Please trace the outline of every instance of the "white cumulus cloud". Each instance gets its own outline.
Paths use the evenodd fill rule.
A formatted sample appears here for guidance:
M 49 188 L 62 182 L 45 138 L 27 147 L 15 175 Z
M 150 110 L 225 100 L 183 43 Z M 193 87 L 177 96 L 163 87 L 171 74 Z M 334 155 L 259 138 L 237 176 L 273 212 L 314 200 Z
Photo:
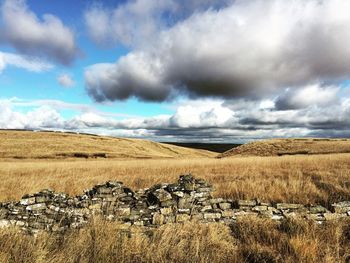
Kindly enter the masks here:
M 304 108 L 317 105 L 320 106 L 324 106 L 329 104 L 337 100 L 337 93 L 339 92 L 340 88 L 336 86 L 321 86 L 318 84 L 313 84 L 302 88 L 296 89 L 289 89 L 277 99 L 276 103 L 276 107 L 283 110 Z
M 10 100 L 0 100 L 0 128 L 5 129 L 44 129 L 48 128 L 63 129 L 63 119 L 61 115 L 57 111 L 53 109 L 48 106 L 42 106 L 35 109 L 26 113 L 14 110 L 12 104 Z
M 66 65 L 70 64 L 78 56 L 78 49 L 76 45 L 73 31 L 62 23 L 62 21 L 56 16 L 49 14 L 45 14 L 42 19 L 39 19 L 34 12 L 29 9 L 24 0 L 4 0 L 0 8 L 0 28 L 1 32 L 0 43 L 2 43 L 10 45 L 18 51 L 26 55 L 41 57 L 50 60 Z
M 0 51 L 0 73 L 8 66 L 13 66 L 15 67 L 24 69 L 28 71 L 35 72 L 43 72 L 51 70 L 54 66 L 52 64 L 48 63 L 36 58 L 10 53 Z
M 57 79 L 58 83 L 62 86 L 68 88 L 73 87 L 75 84 L 75 82 L 72 77 L 68 74 L 62 74 L 57 77 Z

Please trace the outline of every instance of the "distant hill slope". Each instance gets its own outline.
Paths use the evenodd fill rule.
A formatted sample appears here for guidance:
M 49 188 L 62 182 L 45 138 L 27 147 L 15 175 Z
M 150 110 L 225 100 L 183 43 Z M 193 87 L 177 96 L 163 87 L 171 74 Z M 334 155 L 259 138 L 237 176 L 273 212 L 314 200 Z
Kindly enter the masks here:
M 220 158 L 224 157 L 237 156 L 280 156 L 285 155 L 308 154 L 317 154 L 340 153 L 350 153 L 350 139 L 311 139 L 273 139 L 269 140 L 259 141 L 248 143 L 232 149 L 223 153 L 218 156 Z
M 218 153 L 222 153 L 227 151 L 235 147 L 237 147 L 241 145 L 242 144 L 237 144 L 217 143 L 197 143 L 177 142 L 163 142 L 166 144 L 174 145 L 188 148 L 197 149 L 201 149 L 210 151 Z
M 213 157 L 218 154 L 209 151 L 192 149 L 138 139 L 117 138 L 109 137 L 58 132 L 44 132 L 22 131 L 6 131 L 2 130 L 0 133 L 0 158 L 33 159 L 43 159 L 47 158 L 51 159 L 74 158 L 184 158 Z

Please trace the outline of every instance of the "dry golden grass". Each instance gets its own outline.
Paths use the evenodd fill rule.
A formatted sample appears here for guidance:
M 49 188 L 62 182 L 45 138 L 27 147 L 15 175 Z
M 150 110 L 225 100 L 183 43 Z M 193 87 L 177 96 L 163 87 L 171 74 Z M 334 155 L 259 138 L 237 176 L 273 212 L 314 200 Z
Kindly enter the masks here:
M 239 199 L 259 198 L 267 201 L 280 202 L 319 203 L 327 206 L 331 203 L 337 201 L 350 200 L 350 154 L 334 154 L 330 155 L 296 156 L 230 158 L 218 159 L 214 158 L 190 159 L 122 160 L 90 160 L 68 161 L 49 161 L 45 160 L 27 161 L 1 161 L 0 166 L 0 200 L 18 200 L 23 194 L 35 192 L 44 188 L 51 188 L 57 191 L 67 192 L 72 195 L 81 194 L 84 189 L 89 188 L 98 183 L 110 180 L 119 180 L 134 189 L 148 187 L 156 183 L 165 182 L 173 182 L 177 180 L 179 175 L 190 172 L 197 177 L 203 178 L 211 182 L 215 187 L 217 196 Z
M 323 139 L 310 138 L 306 139 L 273 139 L 269 140 L 259 141 L 248 143 L 232 149 L 224 153 L 219 155 L 219 157 L 242 156 L 274 156 L 285 155 L 308 154 L 318 154 L 341 153 L 350 153 L 350 139 Z
M 100 156 L 105 154 L 109 158 L 182 158 L 211 157 L 218 155 L 209 151 L 192 149 L 165 144 L 158 143 L 146 140 L 108 137 L 54 132 L 9 131 L 0 131 L 0 158 L 33 159 L 63 159 L 75 157 L 94 156 Z
M 14 229 L 0 230 L 0 262 L 16 263 L 20 262 L 27 263 L 71 263 L 128 262 L 150 262 L 217 263 L 222 262 L 275 263 L 293 263 L 297 262 L 320 263 L 350 262 L 350 222 L 346 221 L 321 225 L 303 221 L 285 221 L 279 224 L 270 220 L 258 219 L 245 219 L 230 227 L 220 224 L 201 224 L 193 222 L 184 224 L 165 225 L 158 229 L 150 230 L 146 234 L 139 229 L 134 229 L 131 236 L 126 232 L 124 227 L 116 223 L 97 220 L 82 230 L 69 233 L 64 236 L 57 236 L 45 234 L 39 235 L 35 240 L 32 236 L 27 236 Z
M 162 182 L 172 182 L 177 180 L 179 175 L 190 172 L 197 177 L 204 178 L 213 184 L 216 190 L 215 195 L 229 198 L 240 199 L 259 198 L 266 201 L 279 202 L 317 203 L 329 207 L 332 202 L 350 200 L 350 153 L 336 154 L 255 157 L 241 157 L 217 159 L 209 152 L 186 149 L 139 140 L 117 139 L 101 137 L 46 133 L 0 133 L 0 182 L 0 201 L 17 200 L 24 194 L 35 192 L 44 188 L 51 188 L 74 195 L 81 194 L 83 190 L 101 182 L 109 180 L 119 180 L 134 189 L 146 187 Z M 323 262 L 328 263 L 341 262 L 350 263 L 350 221 L 345 221 L 320 225 L 304 221 L 283 221 L 281 225 L 270 220 L 248 218 L 230 227 L 220 224 L 202 224 L 194 223 L 167 225 L 150 231 L 146 235 L 138 228 L 130 238 L 124 228 L 116 223 L 102 221 L 97 219 L 88 226 L 79 231 L 73 231 L 63 236 L 43 234 L 35 238 L 23 234 L 16 229 L 0 229 L 0 262 L 122 262 L 246 262 L 250 263 L 271 262 Z M 105 153 L 114 158 L 100 159 L 65 159 L 57 158 L 57 154 L 69 154 L 78 152 L 87 153 Z M 262 152 L 263 148 L 256 148 Z M 141 159 L 147 157 L 154 159 Z

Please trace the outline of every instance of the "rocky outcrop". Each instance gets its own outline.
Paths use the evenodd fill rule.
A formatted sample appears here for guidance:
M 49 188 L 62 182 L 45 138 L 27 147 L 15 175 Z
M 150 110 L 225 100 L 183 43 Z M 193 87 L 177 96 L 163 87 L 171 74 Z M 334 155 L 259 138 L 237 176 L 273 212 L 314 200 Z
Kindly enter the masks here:
M 296 217 L 312 220 L 321 223 L 328 220 L 334 220 L 345 217 L 350 217 L 350 200 L 333 204 L 331 211 L 319 205 L 314 206 L 298 204 L 279 203 L 273 204 L 256 200 L 235 200 L 212 197 L 212 185 L 201 179 L 197 179 L 190 175 L 181 175 L 177 183 L 169 184 L 165 183 L 156 185 L 150 188 L 134 191 L 117 181 L 110 181 L 103 184 L 99 184 L 88 190 L 82 195 L 71 197 L 63 193 L 57 193 L 49 189 L 43 190 L 37 193 L 23 196 L 19 202 L 12 202 L 0 203 L 0 228 L 16 225 L 31 233 L 43 230 L 54 232 L 63 232 L 69 229 L 80 228 L 87 224 L 90 218 L 96 215 L 100 215 L 109 220 L 116 220 L 128 225 L 134 225 L 150 227 L 154 227 L 169 223 L 180 223 L 191 220 L 196 220 L 200 222 L 216 222 L 231 223 L 243 217 L 263 217 L 275 220 L 281 220 L 285 218 Z

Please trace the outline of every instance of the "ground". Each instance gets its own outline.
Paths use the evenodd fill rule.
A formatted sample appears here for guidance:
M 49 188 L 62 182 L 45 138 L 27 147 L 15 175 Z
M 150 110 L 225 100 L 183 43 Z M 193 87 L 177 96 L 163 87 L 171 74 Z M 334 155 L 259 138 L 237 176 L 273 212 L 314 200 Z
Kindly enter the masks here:
M 281 156 L 237 156 L 226 158 L 216 158 L 217 154 L 211 152 L 171 146 L 164 148 L 160 144 L 142 141 L 141 145 L 133 140 L 103 139 L 94 136 L 45 133 L 14 132 L 11 136 L 2 134 L 0 138 L 2 159 L 0 161 L 0 201 L 18 200 L 24 194 L 34 192 L 44 188 L 51 188 L 74 195 L 98 183 L 110 180 L 118 180 L 134 189 L 150 186 L 156 183 L 176 181 L 180 174 L 191 173 L 212 183 L 215 189 L 215 195 L 237 199 L 259 198 L 271 202 L 295 202 L 305 204 L 319 204 L 329 207 L 332 202 L 350 200 L 350 153 L 301 154 Z M 43 235 L 35 240 L 15 230 L 0 229 L 0 262 L 148 262 L 152 260 L 156 262 L 347 262 L 350 258 L 350 230 L 348 221 L 326 224 L 320 226 L 310 222 L 289 221 L 278 224 L 269 220 L 249 218 L 231 227 L 218 224 L 202 225 L 191 223 L 183 225 L 167 225 L 153 231 L 151 235 L 135 234 L 130 237 L 126 236 L 120 226 L 111 222 L 94 222 L 87 228 L 78 232 L 68 234 L 64 239 Z M 96 158 L 90 155 L 86 158 L 56 155 L 63 152 L 107 153 L 107 158 Z M 140 154 L 135 150 L 140 147 Z M 71 259 L 65 258 L 68 253 Z

